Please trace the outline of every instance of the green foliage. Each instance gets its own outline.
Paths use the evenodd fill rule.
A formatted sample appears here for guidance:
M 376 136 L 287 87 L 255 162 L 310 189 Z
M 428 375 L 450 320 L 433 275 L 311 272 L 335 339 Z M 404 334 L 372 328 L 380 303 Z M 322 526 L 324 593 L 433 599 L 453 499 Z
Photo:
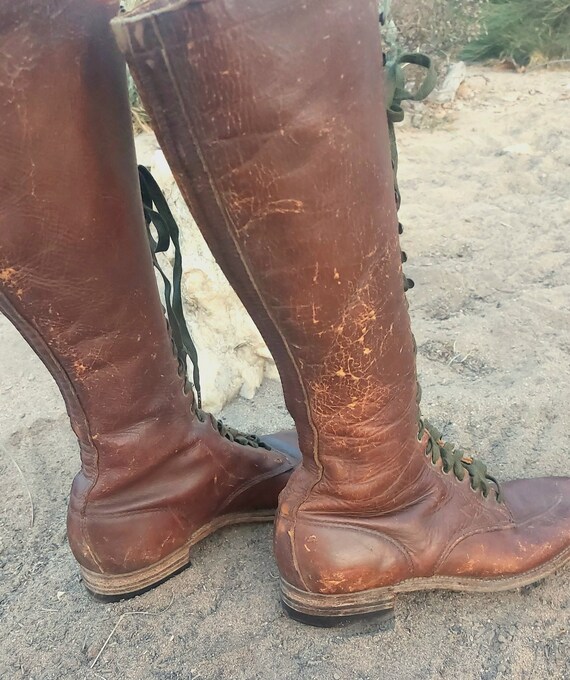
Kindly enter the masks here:
M 521 65 L 527 65 L 536 54 L 547 59 L 555 59 L 570 55 L 570 0 L 491 0 L 483 9 L 481 19 L 482 33 L 464 48 L 461 57 L 469 61 L 478 61 L 509 58 Z

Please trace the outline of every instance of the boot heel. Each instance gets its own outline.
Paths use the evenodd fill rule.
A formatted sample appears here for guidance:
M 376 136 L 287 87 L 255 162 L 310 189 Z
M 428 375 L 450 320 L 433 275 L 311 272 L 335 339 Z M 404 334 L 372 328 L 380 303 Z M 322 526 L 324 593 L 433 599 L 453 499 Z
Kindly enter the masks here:
M 392 588 L 381 588 L 358 593 L 335 595 L 327 595 L 305 592 L 291 585 L 281 579 L 281 597 L 283 609 L 290 618 L 301 623 L 317 627 L 332 627 L 341 626 L 358 622 L 373 622 L 379 625 L 394 619 L 395 594 Z
M 84 567 L 79 567 L 84 585 L 91 595 L 102 602 L 114 602 L 140 595 L 178 574 L 190 565 L 190 546 L 186 545 L 181 548 L 154 565 L 131 573 L 117 575 L 96 573 Z
M 154 581 L 143 587 L 138 587 L 134 590 L 127 590 L 123 592 L 119 592 L 114 588 L 101 592 L 88 584 L 85 573 L 82 569 L 81 574 L 85 588 L 90 596 L 95 600 L 102 603 L 115 603 L 124 601 L 142 595 L 147 592 L 154 589 L 191 566 L 191 561 L 165 576 L 158 580 Z M 122 587 L 118 590 L 124 590 Z

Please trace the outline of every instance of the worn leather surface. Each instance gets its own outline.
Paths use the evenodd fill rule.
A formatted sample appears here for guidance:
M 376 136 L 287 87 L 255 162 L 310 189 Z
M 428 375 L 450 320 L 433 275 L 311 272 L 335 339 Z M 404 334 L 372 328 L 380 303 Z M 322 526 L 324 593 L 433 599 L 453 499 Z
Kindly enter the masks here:
M 118 2 L 107 0 L 19 0 L 0 0 L 0 306 L 52 372 L 62 392 L 81 450 L 81 470 L 74 481 L 69 508 L 68 534 L 72 549 L 80 564 L 99 573 L 120 574 L 149 566 L 187 542 L 193 532 L 222 514 L 274 508 L 292 467 L 291 460 L 278 452 L 237 445 L 221 437 L 209 421 L 201 422 L 193 414 L 192 394 L 186 394 L 159 299 L 144 227 L 125 78 L 125 65 L 110 30 L 109 21 L 118 11 Z
M 372 0 L 215 0 L 171 2 L 149 2 L 130 16 L 114 22 L 115 35 L 131 66 L 161 144 L 188 203 L 212 251 L 265 337 L 282 376 L 288 408 L 295 420 L 304 461 L 281 496 L 274 546 L 281 574 L 290 584 L 316 593 L 345 593 L 394 584 L 411 577 L 466 574 L 475 578 L 525 572 L 552 559 L 570 546 L 570 480 L 550 479 L 506 484 L 506 503 L 498 503 L 493 491 L 487 499 L 454 476 L 446 474 L 425 455 L 427 433 L 419 442 L 414 346 L 404 293 L 382 79 L 382 55 L 377 23 L 377 3 Z

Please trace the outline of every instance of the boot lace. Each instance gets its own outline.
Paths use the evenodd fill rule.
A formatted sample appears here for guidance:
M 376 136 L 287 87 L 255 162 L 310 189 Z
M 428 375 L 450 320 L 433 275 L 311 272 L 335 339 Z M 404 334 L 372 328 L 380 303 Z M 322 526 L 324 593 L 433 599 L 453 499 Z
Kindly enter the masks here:
M 395 123 L 403 121 L 404 117 L 402 102 L 406 100 L 420 101 L 426 98 L 433 90 L 437 81 L 436 71 L 430 58 L 422 53 L 400 54 L 391 59 L 384 58 L 384 71 L 387 102 L 387 111 L 396 207 L 400 210 L 401 198 L 397 180 L 398 164 L 398 154 L 395 130 Z M 441 459 L 443 472 L 447 474 L 452 472 L 459 481 L 463 481 L 466 473 L 469 475 L 471 488 L 475 491 L 480 491 L 486 499 L 491 489 L 495 488 L 495 497 L 498 503 L 502 501 L 501 489 L 496 479 L 488 473 L 484 463 L 472 457 L 451 443 L 444 441 L 441 432 L 421 416 L 420 404 L 421 398 L 421 387 L 417 382 L 418 426 L 418 439 L 422 439 L 424 432 L 429 433 L 425 452 L 435 466 Z M 404 69 L 405 64 L 413 64 L 426 70 L 425 78 L 414 92 L 407 90 Z M 414 287 L 414 281 L 403 275 L 405 292 Z M 407 254 L 401 250 L 402 264 L 407 261 Z M 398 221 L 398 234 L 403 234 L 403 225 Z M 380 14 L 380 23 L 384 25 L 384 16 Z M 414 353 L 418 352 L 414 338 Z
M 471 488 L 475 491 L 481 491 L 484 497 L 487 498 L 493 483 L 496 493 L 496 497 L 499 502 L 502 500 L 500 487 L 498 482 L 492 475 L 488 474 L 486 465 L 481 461 L 474 458 L 451 443 L 444 441 L 441 432 L 429 422 L 420 418 L 418 438 L 422 438 L 425 431 L 429 434 L 426 450 L 426 455 L 431 456 L 431 461 L 435 466 L 441 459 L 443 472 L 447 474 L 451 471 L 460 482 L 464 480 L 466 472 L 469 476 Z
M 229 440 L 245 446 L 249 446 L 255 448 L 264 448 L 270 450 L 270 447 L 262 441 L 256 435 L 243 433 L 236 429 L 229 426 L 219 419 L 216 419 L 213 415 L 197 407 L 196 415 L 201 422 L 210 422 L 213 427 L 218 430 L 219 434 Z
M 183 308 L 181 284 L 183 270 L 179 228 L 169 207 L 165 197 L 150 171 L 143 166 L 138 166 L 139 178 L 145 220 L 153 264 L 163 280 L 166 317 L 174 352 L 177 358 L 179 375 L 184 379 L 184 393 L 193 392 L 192 408 L 197 418 L 202 422 L 210 422 L 220 435 L 230 441 L 246 446 L 271 450 L 269 446 L 259 439 L 256 435 L 246 434 L 227 425 L 202 409 L 202 397 L 197 350 L 187 326 Z M 171 282 L 158 261 L 157 254 L 166 252 L 172 244 L 174 251 L 174 257 Z M 188 359 L 192 365 L 192 382 L 188 376 Z M 157 239 L 152 235 L 151 224 L 156 229 Z

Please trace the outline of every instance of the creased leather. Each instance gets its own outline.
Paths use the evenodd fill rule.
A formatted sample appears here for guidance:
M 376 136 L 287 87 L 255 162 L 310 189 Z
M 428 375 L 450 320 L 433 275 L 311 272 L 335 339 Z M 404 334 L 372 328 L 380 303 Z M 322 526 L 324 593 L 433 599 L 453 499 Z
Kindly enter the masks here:
M 499 504 L 492 492 L 486 499 L 452 475 L 447 475 L 425 455 L 427 433 L 419 442 L 414 348 L 405 298 L 382 77 L 382 54 L 377 22 L 377 3 L 372 0 L 292 0 L 212 0 L 207 3 L 153 1 L 113 25 L 117 39 L 128 60 L 156 132 L 183 193 L 213 253 L 266 339 L 281 374 L 287 404 L 296 424 L 304 460 L 281 496 L 275 536 L 276 556 L 282 576 L 292 585 L 318 593 L 345 593 L 394 584 L 409 578 L 458 572 L 471 545 L 478 549 L 469 574 L 520 573 L 533 567 L 539 541 L 541 564 L 568 548 L 570 541 L 569 480 L 545 479 L 529 485 L 524 494 L 533 521 L 522 526 L 515 503 Z M 544 495 L 557 499 L 546 515 L 542 511 Z M 523 487 L 506 485 L 509 502 Z
M 273 509 L 292 468 L 291 460 L 279 452 L 241 446 L 221 437 L 210 422 L 200 422 L 193 414 L 192 394 L 186 394 L 160 302 L 144 226 L 127 93 L 125 65 L 108 25 L 118 10 L 118 1 L 72 0 L 45 3 L 39 0 L 0 1 L 0 306 L 54 375 L 63 394 L 74 431 L 79 439 L 82 467 L 73 484 L 69 508 L 68 532 L 71 548 L 81 565 L 101 573 L 122 574 L 151 565 L 186 543 L 194 532 L 224 513 Z

